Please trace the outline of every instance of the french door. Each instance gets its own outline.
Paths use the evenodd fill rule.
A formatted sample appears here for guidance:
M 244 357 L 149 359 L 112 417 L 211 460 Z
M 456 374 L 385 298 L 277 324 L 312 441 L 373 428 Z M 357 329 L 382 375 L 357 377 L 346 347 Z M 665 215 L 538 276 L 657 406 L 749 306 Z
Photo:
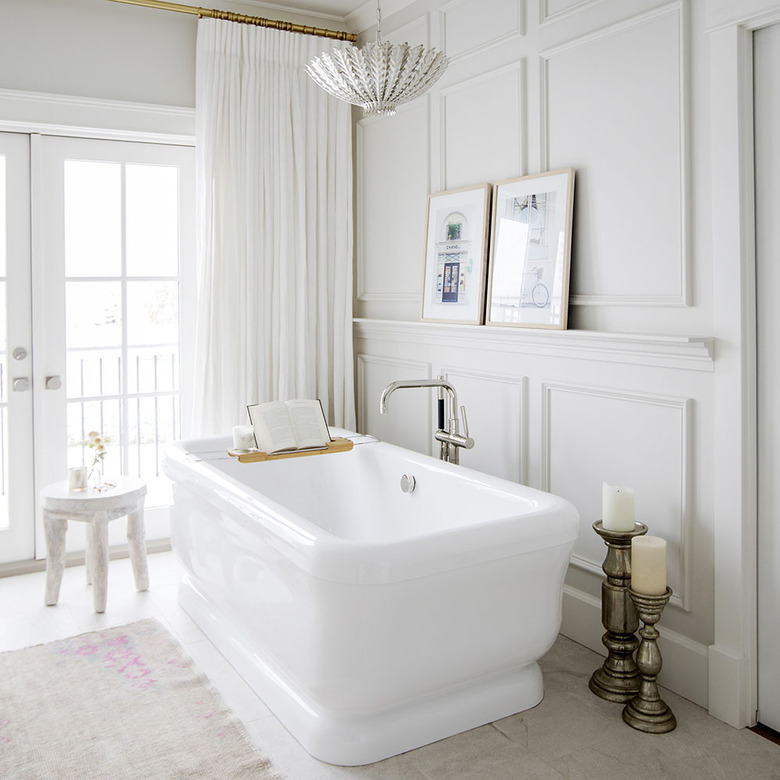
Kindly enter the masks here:
M 26 483 L 9 476 L 12 497 L 26 486 L 28 506 L 18 513 L 19 532 L 24 538 L 21 549 L 0 553 L 6 561 L 46 555 L 41 526 L 35 529 L 32 499 L 42 487 L 66 477 L 68 466 L 92 465 L 97 450 L 84 446 L 90 432 L 99 432 L 107 442 L 104 456 L 97 464 L 105 474 L 133 474 L 148 481 L 147 528 L 150 538 L 168 535 L 167 510 L 154 510 L 170 503 L 169 489 L 160 469 L 163 446 L 182 435 L 182 422 L 188 418 L 187 397 L 180 388 L 191 386 L 186 356 L 192 354 L 191 302 L 194 298 L 194 190 L 193 149 L 185 147 L 74 138 L 30 136 L 28 187 L 32 181 L 32 202 L 20 186 L 6 204 L 27 204 L 32 246 L 27 262 L 11 264 L 21 279 L 8 279 L 8 300 L 21 309 L 24 296 L 10 290 L 11 281 L 27 289 L 28 310 L 17 314 L 32 343 L 9 334 L 3 366 L 13 369 L 9 391 L 0 396 L 17 425 L 15 407 L 27 403 L 35 422 L 19 417 L 20 441 L 35 448 L 27 457 Z M 68 549 L 84 548 L 82 524 L 73 524 L 68 534 Z M 121 524 L 110 525 L 110 543 L 121 543 L 124 533 Z M 10 466 L 17 462 L 17 450 L 9 439 Z M 21 345 L 27 356 L 14 361 L 14 351 Z
M 31 305 L 30 219 L 29 136 L 0 133 L 0 562 L 28 559 L 33 555 L 34 533 L 33 435 Z

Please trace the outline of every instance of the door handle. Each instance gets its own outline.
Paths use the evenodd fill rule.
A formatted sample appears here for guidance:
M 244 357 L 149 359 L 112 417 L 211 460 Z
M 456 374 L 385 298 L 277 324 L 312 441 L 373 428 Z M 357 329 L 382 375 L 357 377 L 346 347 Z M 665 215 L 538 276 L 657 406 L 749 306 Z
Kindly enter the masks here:
M 61 388 L 62 384 L 61 379 L 59 375 L 54 375 L 46 377 L 45 382 L 45 389 L 50 390 L 57 390 Z
M 29 390 L 29 377 L 14 377 L 12 381 L 12 386 L 14 391 L 20 392 Z

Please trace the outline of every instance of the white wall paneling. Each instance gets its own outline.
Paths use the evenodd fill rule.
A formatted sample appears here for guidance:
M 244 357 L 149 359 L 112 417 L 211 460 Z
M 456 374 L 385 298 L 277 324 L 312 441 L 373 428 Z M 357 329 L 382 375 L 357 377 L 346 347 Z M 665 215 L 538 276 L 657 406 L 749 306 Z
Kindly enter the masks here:
M 541 52 L 540 170 L 572 166 L 576 169 L 575 200 L 575 240 L 570 303 L 575 305 L 680 306 L 691 304 L 688 251 L 687 133 L 683 9 L 678 2 Z
M 406 24 L 387 32 L 383 31 L 382 38 L 395 44 L 407 42 L 412 46 L 422 45 L 426 47 L 430 46 L 429 19 L 428 15 L 423 15 Z
M 393 393 L 388 401 L 388 413 L 384 415 L 379 414 L 379 404 L 382 391 L 392 381 L 402 379 L 432 378 L 431 364 L 427 362 L 384 357 L 357 352 L 358 429 L 362 432 L 369 432 L 388 442 L 427 454 L 431 454 L 432 408 L 429 389 L 402 389 Z
M 733 32 L 734 27 L 741 26 L 751 31 L 780 22 L 780 7 L 777 0 L 741 0 L 737 3 L 732 0 L 706 0 L 706 16 L 705 23 L 707 32 L 711 32 L 729 29 Z
M 496 17 L 472 16 L 475 0 L 414 0 L 398 12 L 398 25 L 428 17 L 432 41 L 447 45 L 455 59 L 429 100 L 430 114 L 416 128 L 430 146 L 430 191 L 572 165 L 576 172 L 570 327 L 585 329 L 556 334 L 415 323 L 419 316 L 406 302 L 366 301 L 357 313 L 387 321 L 355 323 L 355 341 L 364 353 L 449 367 L 469 394 L 468 409 L 490 404 L 490 375 L 525 377 L 527 480 L 576 497 L 587 533 L 600 512 L 599 485 L 614 464 L 629 470 L 619 478 L 639 489 L 638 508 L 659 482 L 645 520 L 652 530 L 673 539 L 672 586 L 685 605 L 673 604 L 662 619 L 663 681 L 734 726 L 746 726 L 755 721 L 755 441 L 755 325 L 753 231 L 751 30 L 780 19 L 780 0 L 526 0 L 524 33 L 510 32 L 514 0 L 501 4 L 506 36 L 497 35 Z M 578 565 L 570 568 L 564 601 L 564 633 L 600 650 L 599 571 L 603 550 L 578 548 Z M 606 425 L 610 430 L 596 445 L 596 461 L 576 471 L 575 454 Z M 518 432 L 490 430 L 491 445 L 504 452 Z M 620 460 L 611 450 L 630 447 L 619 423 L 637 438 L 631 457 Z M 419 184 L 414 180 L 399 195 L 398 213 L 404 213 Z M 510 77 L 517 79 L 518 96 L 503 100 Z M 594 388 L 598 393 L 561 391 L 561 387 Z
M 425 216 L 429 177 L 427 135 L 419 132 L 420 127 L 427 127 L 428 112 L 425 98 L 399 108 L 397 116 L 361 119 L 357 127 L 358 181 L 357 204 L 357 304 L 374 303 L 405 304 L 404 310 L 416 319 L 419 315 L 423 264 Z
M 487 46 L 494 45 L 504 40 L 525 34 L 525 0 L 452 0 L 441 7 L 442 48 L 451 60 L 483 50 Z
M 457 391 L 459 405 L 465 406 L 470 435 L 476 440 L 472 450 L 460 450 L 460 464 L 505 479 L 525 484 L 528 480 L 526 467 L 528 434 L 527 411 L 527 378 L 477 372 L 462 368 L 443 367 L 439 373 L 445 375 Z
M 408 392 L 402 431 L 389 427 L 376 408 L 382 387 L 392 379 L 420 374 L 429 366 L 433 376 L 444 372 L 457 388 L 460 403 L 466 406 L 475 449 L 460 453 L 463 465 L 557 493 L 572 501 L 581 514 L 581 535 L 567 580 L 562 633 L 602 653 L 599 600 L 605 547 L 590 525 L 601 516 L 601 481 L 633 486 L 637 493 L 637 519 L 647 523 L 651 533 L 667 538 L 669 546 L 669 577 L 675 600 L 664 616 L 664 678 L 676 690 L 702 704 L 707 704 L 707 647 L 711 634 L 711 553 L 708 547 L 711 506 L 707 497 L 709 434 L 693 422 L 712 415 L 711 385 L 714 365 L 711 340 L 688 337 L 637 336 L 569 331 L 550 333 L 434 323 L 358 320 L 353 327 L 362 383 L 361 430 L 393 440 L 416 441 L 406 424 L 423 428 L 413 449 L 428 453 L 434 427 L 433 396 L 415 399 L 416 390 L 400 391 L 393 400 Z
M 520 176 L 524 169 L 523 98 L 523 59 L 487 72 L 441 90 L 441 132 L 440 147 L 443 178 L 442 189 L 446 190 L 487 182 L 493 182 Z
M 569 498 L 586 518 L 601 518 L 602 482 L 635 488 L 636 519 L 648 526 L 650 535 L 656 535 L 668 540 L 667 565 L 669 585 L 673 590 L 672 602 L 684 608 L 690 585 L 688 575 L 690 554 L 689 531 L 692 512 L 690 430 L 692 400 L 564 384 L 542 383 L 542 443 L 541 447 L 542 489 Z M 605 545 L 588 524 L 583 522 L 572 563 L 600 576 Z
M 541 23 L 549 22 L 582 10 L 586 7 L 594 5 L 598 3 L 604 2 L 604 0 L 538 0 L 539 8 L 539 18 Z

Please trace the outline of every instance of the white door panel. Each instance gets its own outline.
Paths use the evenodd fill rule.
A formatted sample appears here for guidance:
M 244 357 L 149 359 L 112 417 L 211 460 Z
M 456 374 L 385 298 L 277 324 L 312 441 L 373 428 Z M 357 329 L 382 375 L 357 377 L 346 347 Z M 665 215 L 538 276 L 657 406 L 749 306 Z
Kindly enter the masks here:
M 29 140 L 27 135 L 0 133 L 0 563 L 28 559 L 33 556 L 33 516 L 34 512 L 32 406 L 32 355 L 30 313 L 30 233 Z

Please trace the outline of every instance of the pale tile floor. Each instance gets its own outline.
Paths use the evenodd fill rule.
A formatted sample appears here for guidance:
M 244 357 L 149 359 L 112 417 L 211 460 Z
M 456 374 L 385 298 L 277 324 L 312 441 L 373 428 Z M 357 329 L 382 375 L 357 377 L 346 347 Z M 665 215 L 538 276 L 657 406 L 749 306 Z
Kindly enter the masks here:
M 359 778 L 374 780 L 586 780 L 596 778 L 757 780 L 780 779 L 780 747 L 746 730 L 737 731 L 708 716 L 703 709 L 667 691 L 663 695 L 677 716 L 678 728 L 668 735 L 647 735 L 633 730 L 621 722 L 621 707 L 598 699 L 587 688 L 588 677 L 601 662 L 599 655 L 561 636 L 542 661 L 546 690 L 544 702 L 529 711 L 370 766 L 346 768 L 323 764 L 309 757 L 177 604 L 177 584 L 182 572 L 172 552 L 149 556 L 151 588 L 146 594 L 134 591 L 129 560 L 117 560 L 110 563 L 107 613 L 99 615 L 92 611 L 91 590 L 84 584 L 83 566 L 66 569 L 58 607 L 43 606 L 44 573 L 0 579 L 0 650 L 14 649 L 148 617 L 156 617 L 175 635 L 198 666 L 210 678 L 229 707 L 243 721 L 253 741 L 267 754 L 285 780 L 323 780 Z

